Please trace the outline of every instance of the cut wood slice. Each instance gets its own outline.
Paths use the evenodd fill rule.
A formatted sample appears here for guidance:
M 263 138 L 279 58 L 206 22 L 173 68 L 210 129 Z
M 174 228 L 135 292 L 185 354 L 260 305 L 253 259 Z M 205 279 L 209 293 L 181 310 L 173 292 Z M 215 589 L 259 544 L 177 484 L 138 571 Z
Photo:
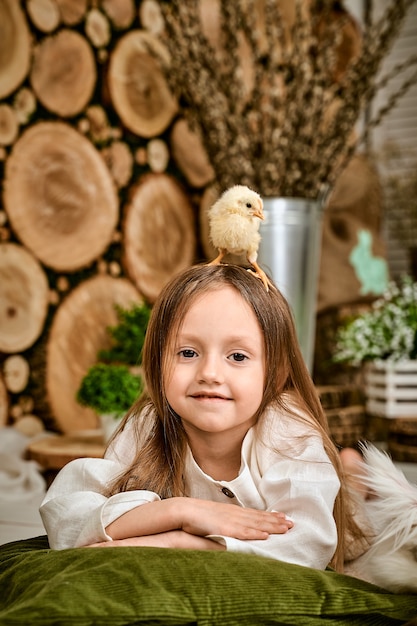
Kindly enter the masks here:
M 6 426 L 8 420 L 9 400 L 8 393 L 3 378 L 0 372 L 0 426 Z
M 45 33 L 51 32 L 57 28 L 60 22 L 60 16 L 59 9 L 55 1 L 56 0 L 28 0 L 27 5 L 27 10 L 34 25 L 41 31 Z
M 146 175 L 132 191 L 131 197 L 126 209 L 123 227 L 124 265 L 127 273 L 141 291 L 151 302 L 155 300 L 162 288 L 174 274 L 188 267 L 193 263 L 196 246 L 195 227 L 193 209 L 188 198 L 175 179 L 165 174 L 153 174 Z
M 4 362 L 3 365 L 4 380 L 9 391 L 13 393 L 20 393 L 26 388 L 29 379 L 30 369 L 28 361 L 21 355 L 17 354 L 9 356 Z
M 117 187 L 120 188 L 125 187 L 129 182 L 131 178 L 133 170 L 133 156 L 127 143 L 119 141 L 117 141 L 102 150 L 102 154 Z
M 56 474 L 56 471 L 61 469 L 71 461 L 82 458 L 102 458 L 105 451 L 105 447 L 102 434 L 96 430 L 90 431 L 83 430 L 78 433 L 74 433 L 66 435 L 53 435 L 49 434 L 45 437 L 37 438 L 28 444 L 27 451 L 29 459 L 35 461 L 45 470 L 53 470 Z
M 134 0 L 102 0 L 102 7 L 110 19 L 116 29 L 126 29 L 130 27 L 135 17 L 135 4 Z
M 48 308 L 49 285 L 44 271 L 41 266 L 28 250 L 15 243 L 2 243 L 0 247 L 0 352 L 11 353 L 22 351 L 31 346 L 42 333 Z
M 152 172 L 156 172 L 160 173 L 164 172 L 167 168 L 169 161 L 170 156 L 168 148 L 166 142 L 158 138 L 150 140 L 147 146 L 147 158 L 149 166 Z
M 15 422 L 14 427 L 17 431 L 21 433 L 27 437 L 33 438 L 39 435 L 45 431 L 44 425 L 41 419 L 34 415 L 24 415 Z
M 171 145 L 173 158 L 191 186 L 198 188 L 205 186 L 214 179 L 214 172 L 200 138 L 197 134 L 190 129 L 186 120 L 182 118 L 175 122 L 171 132 Z
M 97 78 L 96 63 L 92 49 L 86 38 L 77 32 L 68 29 L 64 29 L 55 35 L 45 37 L 34 51 L 34 59 L 30 77 L 32 87 L 41 103 L 50 111 L 62 117 L 71 117 L 80 113 L 89 102 L 94 90 Z
M 55 2 L 59 8 L 61 16 L 62 21 L 67 25 L 72 26 L 82 21 L 85 16 L 87 9 L 88 0 L 55 0 Z
M 159 5 L 158 0 L 142 0 L 139 7 L 139 16 L 142 27 L 155 35 L 159 35 L 163 33 L 165 26 L 161 11 Z
M 30 67 L 30 34 L 27 22 L 24 13 L 20 7 L 20 3 L 15 0 L 2 0 L 0 3 L 0 99 L 4 98 L 9 95 L 21 84 L 28 74 Z
M 17 117 L 15 112 L 12 107 L 7 104 L 0 104 L 0 145 L 3 146 L 11 145 L 16 139 L 18 135 L 19 130 L 19 126 Z
M 17 236 L 44 264 L 59 271 L 74 271 L 87 265 L 100 256 L 111 241 L 113 232 L 118 220 L 118 197 L 111 175 L 101 156 L 91 142 L 64 122 L 42 122 L 29 127 L 16 143 L 6 163 L 6 173 L 4 185 L 4 203 L 11 224 Z
M 80 430 L 98 428 L 97 415 L 92 409 L 81 406 L 76 400 L 76 395 L 82 379 L 90 367 L 97 362 L 97 352 L 102 349 L 108 349 L 111 344 L 111 337 L 107 331 L 107 327 L 116 325 L 118 321 L 115 309 L 115 303 L 127 309 L 134 304 L 142 304 L 143 299 L 134 286 L 127 278 L 113 278 L 109 276 L 96 276 L 82 283 L 67 296 L 58 309 L 53 321 L 48 340 L 46 366 L 46 381 L 47 397 L 58 427 L 65 433 L 69 433 Z
M 111 37 L 111 29 L 109 21 L 106 15 L 105 15 L 98 9 L 93 8 L 88 12 L 85 23 L 85 31 L 92 44 L 97 48 L 107 46 Z
M 107 113 L 101 105 L 91 105 L 86 111 L 86 118 L 88 122 L 87 131 L 93 142 L 101 143 L 102 142 L 107 142 L 111 136 L 111 128 Z
M 14 98 L 13 105 L 13 109 L 15 113 L 18 123 L 22 124 L 26 124 L 36 109 L 37 103 L 36 98 L 32 90 L 26 87 L 22 87 L 16 94 Z
M 134 133 L 143 137 L 148 138 L 161 134 L 169 125 L 178 109 L 178 103 L 170 91 L 162 69 L 162 64 L 169 65 L 169 54 L 165 46 L 153 35 L 144 31 L 133 30 L 122 37 L 111 55 L 108 77 L 108 83 L 110 95 L 113 105 L 125 126 Z

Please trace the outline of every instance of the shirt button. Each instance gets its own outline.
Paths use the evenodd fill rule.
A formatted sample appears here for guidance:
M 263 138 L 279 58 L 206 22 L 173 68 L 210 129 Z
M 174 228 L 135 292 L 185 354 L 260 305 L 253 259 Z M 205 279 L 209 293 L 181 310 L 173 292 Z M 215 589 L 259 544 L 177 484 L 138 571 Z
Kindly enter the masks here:
M 227 487 L 223 487 L 221 492 L 229 498 L 233 498 L 235 497 L 233 493 Z

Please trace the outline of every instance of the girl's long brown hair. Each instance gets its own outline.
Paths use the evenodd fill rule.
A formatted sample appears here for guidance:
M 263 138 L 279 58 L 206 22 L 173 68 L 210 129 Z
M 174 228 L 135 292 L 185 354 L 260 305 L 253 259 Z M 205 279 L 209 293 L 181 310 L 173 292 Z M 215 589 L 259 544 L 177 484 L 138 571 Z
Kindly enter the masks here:
M 362 534 L 354 521 L 347 505 L 339 454 L 329 435 L 327 421 L 317 393 L 301 353 L 291 312 L 287 302 L 278 289 L 272 285 L 267 293 L 262 282 L 245 269 L 234 265 L 198 265 L 187 270 L 176 277 L 165 287 L 154 305 L 146 334 L 142 358 L 146 389 L 145 393 L 132 408 L 126 417 L 124 424 L 133 419 L 137 453 L 132 463 L 121 476 L 116 479 L 110 490 L 111 494 L 132 489 L 146 489 L 157 493 L 163 498 L 186 495 L 184 488 L 184 463 L 187 440 L 180 418 L 170 407 L 165 396 L 165 379 L 169 372 L 169 347 L 174 339 L 187 312 L 198 297 L 212 290 L 227 286 L 236 289 L 254 311 L 263 334 L 268 375 L 265 380 L 263 398 L 257 413 L 260 420 L 266 408 L 272 404 L 294 414 L 294 419 L 304 419 L 287 405 L 289 394 L 300 409 L 309 415 L 322 437 L 325 449 L 340 478 L 342 487 L 335 501 L 334 516 L 338 530 L 338 545 L 331 565 L 342 572 L 343 567 L 344 537 L 346 529 L 355 537 L 361 538 Z

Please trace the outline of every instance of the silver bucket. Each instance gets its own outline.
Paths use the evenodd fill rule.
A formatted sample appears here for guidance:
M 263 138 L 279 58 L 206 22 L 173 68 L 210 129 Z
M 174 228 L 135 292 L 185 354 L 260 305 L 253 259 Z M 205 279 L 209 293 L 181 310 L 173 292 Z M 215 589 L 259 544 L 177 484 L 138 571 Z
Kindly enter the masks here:
M 260 225 L 261 242 L 258 255 L 259 264 L 269 274 L 288 301 L 293 312 L 299 344 L 306 364 L 311 373 L 313 366 L 316 319 L 317 297 L 322 235 L 322 220 L 324 200 L 310 200 L 299 198 L 277 198 L 263 198 L 265 219 Z

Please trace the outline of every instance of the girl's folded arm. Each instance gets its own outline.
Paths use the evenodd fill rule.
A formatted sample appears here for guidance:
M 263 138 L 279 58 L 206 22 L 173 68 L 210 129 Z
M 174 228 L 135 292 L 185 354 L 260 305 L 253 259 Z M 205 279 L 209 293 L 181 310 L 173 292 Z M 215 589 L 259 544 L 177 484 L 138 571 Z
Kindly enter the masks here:
M 147 503 L 128 511 L 110 523 L 106 528 L 106 532 L 113 540 L 152 535 L 175 530 L 182 530 L 192 535 L 203 537 L 213 534 L 226 534 L 243 540 L 266 539 L 272 534 L 284 533 L 292 526 L 292 522 L 286 519 L 283 514 L 238 507 L 233 505 L 182 497 L 176 497 Z
M 111 541 L 111 537 L 106 534 L 105 528 L 114 520 L 127 511 L 142 505 L 160 499 L 156 493 L 144 490 L 129 491 L 116 494 L 110 497 L 106 495 L 108 486 L 114 477 L 122 469 L 119 463 L 106 459 L 77 459 L 67 464 L 60 472 L 48 490 L 40 508 L 40 512 L 49 540 L 52 549 L 62 549 L 82 546 L 101 541 Z

